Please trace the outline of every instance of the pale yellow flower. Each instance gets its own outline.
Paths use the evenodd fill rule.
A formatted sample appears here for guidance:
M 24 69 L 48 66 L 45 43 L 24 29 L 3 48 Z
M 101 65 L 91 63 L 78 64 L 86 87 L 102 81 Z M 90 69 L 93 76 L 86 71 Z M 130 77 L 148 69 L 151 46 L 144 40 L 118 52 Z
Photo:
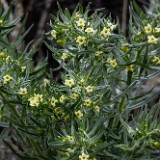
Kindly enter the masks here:
M 116 25 L 112 24 L 114 25 L 110 26 L 111 31 L 112 31 L 118 26 Z
M 115 59 L 111 60 L 113 59 L 108 58 L 107 60 L 107 64 L 108 62 L 109 64 L 112 68 L 115 68 L 117 65 L 117 60 Z
M 133 72 L 134 70 L 134 66 L 132 65 L 130 65 L 126 67 L 128 71 L 129 71 Z
M 36 106 L 39 106 L 39 101 L 37 96 L 32 96 L 34 97 L 31 97 L 27 100 L 30 102 L 30 106 L 34 106 L 32 107 Z
M 67 136 L 67 140 L 71 142 L 74 142 L 74 140 L 73 136 Z
M 156 56 L 154 56 L 152 60 L 152 62 L 156 64 L 156 65 L 160 64 L 160 58 Z
M 160 27 L 155 27 L 154 30 L 157 34 L 158 33 L 160 32 Z
M 83 102 L 84 106 L 91 106 L 92 102 L 90 99 L 88 99 L 84 100 L 84 104 Z
M 71 148 L 67 148 L 66 150 L 71 153 L 74 153 L 74 149 Z
M 57 32 L 53 29 L 51 32 L 51 36 L 56 39 L 56 36 Z
M 116 25 L 110 22 L 107 22 L 107 25 L 110 29 L 112 32 L 116 27 Z
M 86 81 L 83 79 L 81 79 L 80 82 L 82 84 Z
M 93 92 L 93 87 L 91 86 L 87 86 L 85 89 L 87 93 L 89 93 Z
M 77 117 L 77 118 L 81 119 L 83 117 L 83 113 L 79 110 L 75 112 L 75 114 Z
M 32 99 L 30 102 L 30 106 L 39 106 L 39 103 L 37 99 Z
M 94 29 L 90 27 L 89 27 L 84 31 L 87 33 L 93 33 L 94 31 Z
M 66 79 L 64 83 L 65 85 L 71 88 L 74 84 L 75 84 L 73 79 Z
M 86 38 L 81 36 L 78 36 L 76 41 L 79 45 L 80 46 L 84 45 L 86 42 Z
M 111 34 L 110 29 L 111 28 L 107 28 L 105 26 L 101 32 L 101 36 L 106 37 L 110 35 Z
M 33 94 L 35 95 L 31 97 L 27 100 L 30 102 L 30 106 L 39 106 L 40 103 L 43 102 L 43 95 L 41 94 Z
M 66 60 L 70 57 L 65 53 L 62 53 L 62 57 L 61 55 L 60 59 L 65 61 Z
M 35 96 L 38 100 L 39 102 L 43 102 L 43 95 L 41 94 L 35 94 Z
M 138 31 L 137 34 L 137 36 L 140 36 L 142 33 L 142 31 Z
M 64 114 L 63 109 L 62 111 L 60 107 L 59 107 L 54 110 L 57 116 L 63 116 L 65 113 Z
M 66 39 L 60 39 L 58 41 L 57 39 L 57 43 L 61 46 L 64 46 L 66 43 Z
M 108 21 L 107 24 L 108 27 L 110 27 L 114 24 L 113 23 Z
M 97 57 L 101 55 L 103 52 L 101 51 L 96 51 L 95 56 L 97 56 Z
M 84 26 L 78 26 L 79 30 L 83 31 L 84 30 Z
M 24 95 L 27 94 L 27 88 L 25 87 L 26 88 L 21 88 L 19 89 L 19 93 L 20 95 Z
M 13 80 L 13 76 L 12 78 L 10 75 L 7 75 L 3 76 L 3 84 L 6 84 Z
M 49 85 L 50 85 L 50 80 L 46 78 L 43 79 L 44 87 L 45 87 Z
M 65 95 L 60 96 L 60 100 L 59 98 L 60 103 L 64 104 L 66 100 L 67 99 Z
M 79 95 L 75 93 L 74 92 L 71 96 L 71 98 L 75 100 L 78 99 Z
M 0 25 L 4 22 L 2 21 L 4 20 L 0 19 Z
M 94 108 L 96 112 L 100 112 L 100 107 L 99 106 L 95 106 Z
M 4 52 L 0 52 L 0 57 L 4 58 L 5 57 L 5 53 Z
M 22 66 L 21 69 L 22 73 L 25 71 L 26 67 L 27 66 Z
M 81 154 L 83 155 L 79 155 L 79 159 L 82 160 L 89 160 L 89 155 L 88 155 L 84 153 Z
M 85 22 L 83 18 L 79 18 L 78 22 L 77 20 L 76 22 L 78 27 L 84 27 L 85 26 Z
M 152 32 L 152 28 L 151 24 L 146 24 L 148 25 L 144 27 L 145 32 L 148 34 Z
M 121 50 L 127 53 L 129 52 L 129 46 L 128 48 L 129 44 L 127 42 L 125 45 L 124 43 L 121 47 Z
M 80 18 L 81 16 L 82 15 L 78 12 L 76 12 L 75 16 L 77 17 L 75 18 Z
M 9 63 L 7 62 L 11 61 L 11 57 L 9 56 L 6 57 L 6 62 Z
M 150 35 L 152 36 L 148 36 L 147 39 L 148 43 L 155 43 L 159 40 L 153 36 L 155 35 Z
M 51 100 L 51 104 L 54 108 L 56 105 L 56 104 L 58 101 L 58 100 L 54 98 L 56 97 L 52 97 Z

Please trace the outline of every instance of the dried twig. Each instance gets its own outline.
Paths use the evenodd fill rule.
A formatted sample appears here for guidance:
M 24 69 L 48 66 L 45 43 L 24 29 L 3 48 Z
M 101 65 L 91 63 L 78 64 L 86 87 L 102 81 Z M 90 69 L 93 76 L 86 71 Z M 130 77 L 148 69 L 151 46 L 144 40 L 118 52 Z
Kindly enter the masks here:
M 125 32 L 126 32 L 127 26 L 127 21 L 128 7 L 128 0 L 123 0 L 123 4 L 122 15 L 122 28 L 124 31 Z

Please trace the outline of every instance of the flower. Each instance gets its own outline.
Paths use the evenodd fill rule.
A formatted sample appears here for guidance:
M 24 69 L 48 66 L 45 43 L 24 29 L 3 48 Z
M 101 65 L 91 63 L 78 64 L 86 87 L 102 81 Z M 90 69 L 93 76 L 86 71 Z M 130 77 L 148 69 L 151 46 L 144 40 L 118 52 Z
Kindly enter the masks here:
M 58 41 L 57 39 L 57 43 L 61 46 L 64 46 L 66 43 L 66 39 L 60 39 Z
M 79 155 L 79 159 L 82 160 L 88 160 L 89 157 L 90 156 L 84 153 L 81 154 L 83 155 Z
M 51 36 L 56 39 L 56 36 L 57 32 L 53 29 L 51 32 Z
M 3 26 L 4 21 L 2 20 L 4 19 L 0 18 L 0 26 Z
M 81 36 L 78 36 L 76 42 L 81 46 L 86 43 L 86 38 Z
M 128 48 L 129 44 L 127 43 L 123 45 L 123 47 L 122 45 L 120 49 L 125 52 L 128 53 L 129 51 L 129 46 Z
M 35 98 L 36 96 L 39 102 L 43 102 L 43 95 L 41 94 L 35 94 Z
M 79 95 L 75 93 L 74 92 L 71 96 L 72 99 L 76 100 L 79 96 Z
M 154 56 L 152 60 L 152 62 L 156 64 L 156 65 L 160 64 L 160 58 L 156 56 Z
M 89 27 L 84 31 L 87 33 L 93 33 L 94 31 L 94 29 L 90 27 Z
M 27 93 L 27 88 L 20 88 L 19 90 L 19 94 L 22 95 L 28 94 Z
M 160 27 L 155 27 L 154 30 L 157 34 L 158 33 L 160 32 Z
M 64 83 L 65 85 L 71 88 L 74 84 L 74 80 L 72 79 L 66 79 Z
M 78 22 L 77 20 L 76 22 L 78 27 L 84 27 L 85 26 L 85 22 L 83 18 L 79 18 Z
M 5 56 L 4 52 L 0 52 L 0 57 L 4 58 Z
M 83 104 L 85 105 L 83 106 L 90 106 L 92 103 L 90 99 L 86 99 Z
M 61 104 L 62 102 L 62 104 L 65 103 L 66 99 L 66 96 L 64 95 L 62 95 L 59 100 Z
M 83 78 L 82 78 L 80 81 L 82 85 L 85 81 Z
M 61 58 L 60 56 L 61 60 L 64 60 L 65 62 L 66 58 L 67 60 L 69 56 L 65 53 L 62 53 L 62 54 Z
M 83 117 L 83 113 L 79 110 L 75 112 L 75 114 L 77 117 L 77 118 L 81 119 Z
M 77 93 L 81 93 L 82 89 L 82 87 L 78 85 L 79 86 L 77 86 L 73 88 L 72 87 L 72 91 Z
M 117 65 L 117 60 L 115 59 L 111 60 L 113 59 L 109 58 L 107 59 L 107 63 L 109 63 L 109 65 L 113 68 L 115 68 Z
M 104 52 L 100 51 L 96 51 L 95 56 L 98 56 L 102 54 Z
M 9 56 L 7 56 L 6 58 L 6 62 L 7 64 L 10 60 L 11 62 L 11 57 Z
M 66 150 L 71 153 L 74 153 L 74 149 L 71 148 L 67 148 Z
M 63 109 L 62 111 L 60 107 L 59 107 L 54 110 L 57 116 L 63 116 L 65 113 L 64 114 Z
M 118 25 L 114 25 L 114 24 L 110 26 L 110 29 L 113 31 L 117 26 Z
M 159 40 L 153 36 L 155 35 L 150 35 L 152 36 L 148 36 L 147 39 L 148 43 L 155 43 Z
M 51 104 L 54 108 L 56 105 L 56 104 L 58 101 L 58 100 L 54 98 L 56 97 L 52 97 L 51 100 Z
M 40 103 L 43 102 L 43 95 L 41 94 L 33 94 L 35 95 L 31 97 L 27 100 L 30 102 L 30 106 L 39 106 Z
M 67 140 L 71 142 L 74 142 L 74 140 L 73 136 L 67 136 Z
M 4 23 L 3 22 L 3 19 L 1 17 L 0 19 L 0 24 Z
M 6 84 L 10 82 L 11 80 L 12 82 L 13 77 L 10 76 L 10 75 L 7 75 L 3 76 L 3 84 Z
M 44 87 L 45 87 L 49 85 L 50 85 L 50 80 L 46 78 L 43 79 Z
M 100 111 L 100 107 L 99 106 L 95 106 L 94 108 L 96 112 L 99 112 Z
M 76 18 L 80 18 L 81 16 L 82 15 L 78 12 L 76 12 L 75 16 Z
M 92 86 L 88 86 L 84 89 L 86 89 L 87 93 L 89 93 L 93 92 L 93 87 Z
M 107 25 L 110 29 L 111 30 L 113 31 L 116 27 L 116 25 L 110 22 L 107 22 Z
M 83 31 L 84 30 L 84 26 L 78 26 L 79 30 Z
M 129 65 L 125 68 L 127 68 L 127 70 L 133 72 L 134 70 L 134 69 L 133 65 Z
M 37 97 L 35 96 L 31 97 L 27 100 L 31 103 L 29 103 L 31 107 L 32 106 L 39 106 L 39 101 Z
M 27 66 L 22 66 L 21 69 L 22 74 L 25 70 L 27 68 L 25 67 Z
M 145 32 L 148 34 L 152 32 L 152 26 L 150 24 L 146 24 L 148 25 L 144 27 Z
M 104 27 L 102 31 L 101 30 L 101 34 L 104 38 L 105 37 L 111 34 L 110 29 L 105 27 Z

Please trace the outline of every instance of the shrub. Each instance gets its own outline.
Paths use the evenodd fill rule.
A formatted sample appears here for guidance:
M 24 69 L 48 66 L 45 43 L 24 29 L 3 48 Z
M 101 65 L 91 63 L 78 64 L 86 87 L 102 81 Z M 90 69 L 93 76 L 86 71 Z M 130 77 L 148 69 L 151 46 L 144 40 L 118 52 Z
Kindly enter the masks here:
M 147 85 L 145 81 L 150 79 L 159 75 L 159 67 L 160 63 L 159 54 L 160 38 L 159 14 L 158 12 L 160 7 L 158 1 L 153 1 L 153 13 L 144 14 L 136 4 L 130 7 L 129 37 L 126 37 L 123 32 L 116 34 L 114 31 L 119 29 L 119 23 L 112 21 L 111 17 L 107 17 L 98 9 L 91 15 L 89 11 L 89 4 L 85 9 L 79 4 L 71 15 L 67 9 L 63 11 L 60 7 L 57 16 L 51 14 L 51 18 L 55 21 L 50 23 L 51 31 L 47 34 L 51 44 L 45 43 L 53 53 L 53 57 L 59 62 L 60 66 L 53 70 L 53 75 L 55 70 L 63 69 L 61 76 L 61 82 L 52 79 L 52 74 L 45 78 L 44 71 L 44 63 L 41 68 L 32 72 L 33 69 L 29 65 L 31 57 L 28 58 L 28 47 L 24 48 L 18 47 L 26 33 L 20 35 L 11 47 L 1 45 L 1 51 L 2 58 L 0 62 L 1 68 L 1 88 L 0 92 L 1 100 L 1 117 L 5 126 L 13 128 L 16 132 L 16 145 L 22 147 L 21 151 L 16 151 L 10 143 L 9 137 L 2 139 L 20 159 L 51 160 L 53 159 L 74 160 L 78 159 L 83 160 L 104 160 L 111 159 L 115 160 L 142 159 L 156 159 L 156 150 L 160 148 L 159 139 L 160 130 L 159 115 L 159 102 L 153 106 L 149 106 L 149 102 L 159 93 L 153 87 L 145 92 Z M 8 22 L 7 28 L 1 27 L 1 34 L 6 33 L 2 37 L 4 42 L 9 43 L 7 37 L 11 30 Z M 17 69 L 12 69 L 15 64 Z M 24 66 L 25 71 L 21 68 Z

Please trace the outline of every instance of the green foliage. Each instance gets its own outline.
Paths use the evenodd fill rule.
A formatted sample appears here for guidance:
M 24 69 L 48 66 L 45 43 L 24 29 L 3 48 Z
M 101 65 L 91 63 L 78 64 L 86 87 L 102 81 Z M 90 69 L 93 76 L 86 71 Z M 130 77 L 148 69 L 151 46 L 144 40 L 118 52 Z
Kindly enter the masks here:
M 160 62 L 159 54 L 160 38 L 160 22 L 158 10 L 159 6 L 157 1 L 156 6 L 152 1 L 154 14 L 144 14 L 135 2 L 130 8 L 129 37 L 125 37 L 123 32 L 118 34 L 114 33 L 118 26 L 118 23 L 112 21 L 111 17 L 107 17 L 101 13 L 101 10 L 97 10 L 91 15 L 89 11 L 89 4 L 85 9 L 79 4 L 71 15 L 67 9 L 63 11 L 59 5 L 59 11 L 56 16 L 50 15 L 54 22 L 50 22 L 51 31 L 48 35 L 48 39 L 51 40 L 51 44 L 45 43 L 49 49 L 53 52 L 53 58 L 57 60 L 61 66 L 54 70 L 62 69 L 61 78 L 62 84 L 52 79 L 52 75 L 48 74 L 48 79 L 45 78 L 45 67 L 46 63 L 42 63 L 38 68 L 32 66 L 31 58 L 36 49 L 30 46 L 22 47 L 23 39 L 29 31 L 23 32 L 23 28 L 27 17 L 25 18 L 19 33 L 15 42 L 10 42 L 8 35 L 14 28 L 19 18 L 14 21 L 7 20 L 10 9 L 2 16 L 0 36 L 2 40 L 0 43 L 0 63 L 1 69 L 0 82 L 1 126 L 12 129 L 16 131 L 16 141 L 17 145 L 22 147 L 22 151 L 17 151 L 12 147 L 9 137 L 4 136 L 4 131 L 2 134 L 3 140 L 20 159 L 45 160 L 96 160 L 105 160 L 109 159 L 114 160 L 126 160 L 157 159 L 156 150 L 160 148 L 160 124 L 158 119 L 160 115 L 160 107 L 159 102 L 151 107 L 149 104 L 158 93 L 154 86 L 149 89 L 145 81 L 158 76 L 160 72 L 159 68 Z

